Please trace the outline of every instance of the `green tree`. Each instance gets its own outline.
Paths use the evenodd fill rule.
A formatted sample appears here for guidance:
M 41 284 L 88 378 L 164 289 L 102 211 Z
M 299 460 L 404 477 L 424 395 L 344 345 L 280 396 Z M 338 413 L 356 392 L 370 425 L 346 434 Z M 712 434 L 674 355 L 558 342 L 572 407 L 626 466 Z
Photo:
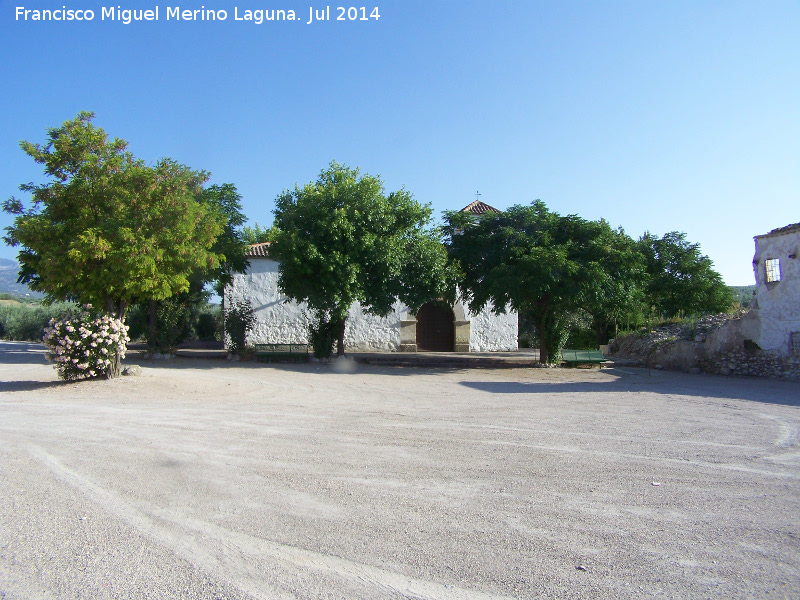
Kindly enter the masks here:
M 649 302 L 662 317 L 690 316 L 727 311 L 732 306 L 734 299 L 730 290 L 724 283 L 719 273 L 714 270 L 711 259 L 701 253 L 699 244 L 687 242 L 685 233 L 671 232 L 660 238 L 646 232 L 638 242 L 638 247 L 645 259 L 647 276 L 645 287 L 645 294 Z
M 247 226 L 243 227 L 242 236 L 247 245 L 252 245 L 262 243 L 272 242 L 277 237 L 278 229 L 274 224 L 269 228 L 263 227 L 257 223 L 253 227 Z
M 215 184 L 201 191 L 198 200 L 211 211 L 216 213 L 224 225 L 211 248 L 211 252 L 219 256 L 219 266 L 201 272 L 203 285 L 212 282 L 214 290 L 218 296 L 223 297 L 225 287 L 230 284 L 234 273 L 244 273 L 249 265 L 246 255 L 249 244 L 246 234 L 246 228 L 242 228 L 247 219 L 242 212 L 241 197 L 233 183 L 227 183 L 219 185 Z
M 490 303 L 497 314 L 510 308 L 524 314 L 535 323 L 539 338 L 540 362 L 558 362 L 576 312 L 582 309 L 601 318 L 608 318 L 598 309 L 609 299 L 626 293 L 618 284 L 618 279 L 627 272 L 625 258 L 628 247 L 621 232 L 614 232 L 605 221 L 587 221 L 575 215 L 562 216 L 548 210 L 543 202 L 537 201 L 530 206 L 514 206 L 502 213 L 486 213 L 479 217 L 461 212 L 445 212 L 445 230 L 451 257 L 460 267 L 462 274 L 460 293 L 472 312 L 478 312 Z
M 243 273 L 249 264 L 246 255 L 248 246 L 242 228 L 247 219 L 241 211 L 241 197 L 234 184 L 227 183 L 220 185 L 216 184 L 200 190 L 197 199 L 210 213 L 215 213 L 223 226 L 210 251 L 220 259 L 217 266 L 196 268 L 190 277 L 188 289 L 168 298 L 158 300 L 152 299 L 142 305 L 142 310 L 149 313 L 148 336 L 148 351 L 153 352 L 171 352 L 192 333 L 190 323 L 195 320 L 210 297 L 209 285 L 220 298 L 224 298 L 224 289 L 232 280 L 233 273 Z
M 6 228 L 5 243 L 20 247 L 21 280 L 53 299 L 69 299 L 92 304 L 121 319 L 132 302 L 150 299 L 165 299 L 188 289 L 191 276 L 199 269 L 217 269 L 221 258 L 211 248 L 225 225 L 219 213 L 197 200 L 208 175 L 164 158 L 151 167 L 133 157 L 122 139 L 109 140 L 105 132 L 92 124 L 94 113 L 82 112 L 75 118 L 49 131 L 45 145 L 21 142 L 22 150 L 41 165 L 49 179 L 44 185 L 26 184 L 19 187 L 32 196 L 32 206 L 26 209 L 21 201 L 13 196 L 3 204 L 4 211 L 15 215 L 14 224 Z
M 597 222 L 595 245 L 597 253 L 594 258 L 601 264 L 602 275 L 586 296 L 581 307 L 590 315 L 597 345 L 606 343 L 609 338 L 617 335 L 621 323 L 627 328 L 632 324 L 637 325 L 641 321 L 644 310 L 644 292 L 643 287 L 646 280 L 645 262 L 635 240 L 626 234 L 622 228 L 614 229 L 603 219 Z
M 315 181 L 282 193 L 276 201 L 275 221 L 278 231 L 269 251 L 279 262 L 279 287 L 290 299 L 307 303 L 312 313 L 312 339 L 338 339 L 337 354 L 344 354 L 344 334 L 348 309 L 358 301 L 367 312 L 386 316 L 398 299 L 413 309 L 446 293 L 446 252 L 436 231 L 429 228 L 431 209 L 416 202 L 405 189 L 385 195 L 383 184 L 378 177 L 360 174 L 359 170 L 332 162 Z M 314 348 L 318 355 L 330 354 L 331 348 Z

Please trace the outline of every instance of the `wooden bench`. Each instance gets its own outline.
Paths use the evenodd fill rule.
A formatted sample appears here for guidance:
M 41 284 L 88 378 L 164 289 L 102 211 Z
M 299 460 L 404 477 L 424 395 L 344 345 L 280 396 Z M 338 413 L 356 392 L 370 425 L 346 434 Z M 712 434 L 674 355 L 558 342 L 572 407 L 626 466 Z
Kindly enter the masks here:
M 255 349 L 255 358 L 264 362 L 278 362 L 282 361 L 301 362 L 307 362 L 309 358 L 308 344 L 256 344 Z
M 606 361 L 606 358 L 600 350 L 574 350 L 562 349 L 561 354 L 561 361 L 568 366 L 598 364 L 602 369 L 602 363 Z

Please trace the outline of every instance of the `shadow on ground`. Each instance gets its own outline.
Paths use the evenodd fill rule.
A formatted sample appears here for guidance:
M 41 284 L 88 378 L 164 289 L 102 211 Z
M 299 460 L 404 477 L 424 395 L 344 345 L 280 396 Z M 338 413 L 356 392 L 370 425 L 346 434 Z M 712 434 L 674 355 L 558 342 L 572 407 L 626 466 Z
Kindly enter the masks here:
M 67 385 L 76 383 L 77 382 L 57 381 L 44 382 L 38 381 L 9 381 L 11 382 L 0 381 L 0 392 L 19 392 L 36 391 L 44 389 L 61 387 Z
M 146 359 L 134 353 L 123 361 L 123 366 L 135 364 L 148 369 L 173 369 L 206 371 L 212 369 L 220 369 L 233 368 L 259 370 L 267 372 L 274 371 L 304 373 L 313 373 L 321 375 L 356 375 L 365 373 L 401 376 L 407 376 L 423 374 L 451 373 L 455 371 L 468 371 L 463 367 L 414 367 L 367 365 L 350 360 L 339 361 L 334 359 L 327 362 L 292 363 L 272 362 L 268 363 L 253 361 L 230 361 L 222 359 L 189 358 L 180 356 L 169 359 Z
M 0 363 L 13 364 L 48 364 L 44 354 L 45 350 L 44 345 L 30 342 L 20 342 L 0 341 Z
M 507 382 L 463 381 L 461 385 L 477 390 L 499 394 L 560 394 L 603 393 L 612 394 L 642 391 L 644 387 L 649 392 L 680 396 L 691 396 L 762 402 L 790 406 L 800 406 L 800 382 L 741 377 L 733 378 L 710 375 L 691 375 L 674 372 L 652 371 L 645 369 L 608 369 L 603 372 L 613 377 L 605 381 L 567 382 L 529 382 L 511 381 Z

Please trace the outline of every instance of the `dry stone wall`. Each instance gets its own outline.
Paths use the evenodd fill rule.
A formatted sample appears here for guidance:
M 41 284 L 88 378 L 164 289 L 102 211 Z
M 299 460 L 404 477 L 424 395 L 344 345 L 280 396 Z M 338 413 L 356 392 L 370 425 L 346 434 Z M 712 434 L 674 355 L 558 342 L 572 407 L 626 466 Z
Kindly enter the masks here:
M 800 356 L 781 354 L 773 351 L 763 350 L 743 336 L 741 328 L 742 318 L 747 313 L 741 313 L 732 317 L 728 315 L 717 315 L 706 317 L 692 324 L 673 324 L 661 327 L 644 335 L 632 334 L 610 342 L 609 349 L 612 357 L 639 359 L 650 368 L 660 368 L 698 373 L 702 372 L 714 374 L 756 376 L 800 380 Z

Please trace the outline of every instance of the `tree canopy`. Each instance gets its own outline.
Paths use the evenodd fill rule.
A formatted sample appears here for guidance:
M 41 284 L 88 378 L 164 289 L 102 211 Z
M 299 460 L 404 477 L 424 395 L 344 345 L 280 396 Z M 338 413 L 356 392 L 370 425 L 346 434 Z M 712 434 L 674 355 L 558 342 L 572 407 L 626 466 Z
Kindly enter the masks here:
M 231 283 L 233 273 L 243 273 L 249 265 L 246 255 L 250 243 L 246 234 L 246 230 L 243 226 L 247 219 L 242 212 L 241 197 L 235 185 L 230 183 L 212 185 L 206 188 L 199 194 L 198 199 L 209 211 L 216 212 L 222 221 L 222 230 L 209 250 L 219 258 L 219 263 L 217 267 L 199 271 L 203 283 L 212 282 L 217 295 L 222 297 L 226 286 Z
M 271 243 L 277 236 L 278 230 L 274 223 L 270 228 L 262 227 L 257 221 L 252 227 L 248 226 L 245 226 L 242 231 L 242 235 L 243 239 L 247 245 L 252 245 L 262 243 Z
M 191 275 L 199 270 L 218 269 L 224 257 L 211 249 L 226 224 L 223 212 L 197 199 L 208 176 L 165 157 L 150 167 L 127 151 L 127 142 L 116 138 L 109 140 L 104 130 L 92 125 L 93 113 L 82 112 L 58 128 L 48 129 L 46 143 L 42 145 L 24 141 L 19 144 L 24 152 L 44 167 L 48 182 L 41 184 L 23 184 L 19 189 L 31 195 L 32 205 L 26 209 L 22 200 L 12 197 L 3 204 L 4 211 L 15 215 L 14 224 L 6 228 L 5 242 L 20 247 L 21 280 L 53 299 L 71 299 L 101 307 L 115 316 L 123 317 L 131 302 L 167 298 L 188 289 Z
M 288 297 L 299 302 L 306 302 L 313 313 L 316 335 L 325 329 L 333 334 L 330 342 L 317 338 L 317 342 L 330 347 L 314 350 L 328 353 L 333 341 L 338 339 L 338 354 L 343 354 L 345 322 L 349 308 L 357 301 L 367 312 L 386 316 L 397 299 L 414 309 L 445 294 L 447 256 L 438 233 L 430 227 L 431 208 L 421 205 L 404 189 L 386 194 L 381 179 L 334 162 L 320 173 L 316 181 L 284 191 L 276 200 L 275 221 L 277 232 L 269 252 L 280 262 L 279 287 Z
M 602 343 L 620 322 L 639 325 L 646 313 L 654 308 L 662 316 L 691 315 L 728 310 L 733 298 L 708 258 L 700 253 L 698 244 L 689 244 L 682 233 L 673 232 L 660 239 L 647 234 L 636 242 L 621 229 L 614 230 L 605 220 L 589 221 L 574 215 L 563 216 L 548 210 L 544 203 L 537 201 L 529 206 L 514 206 L 503 213 L 486 213 L 478 217 L 464 212 L 447 212 L 445 231 L 451 258 L 461 269 L 461 295 L 475 313 L 490 303 L 497 313 L 509 307 L 519 312 L 534 323 L 538 333 L 541 362 L 555 362 L 568 336 L 570 324 L 579 316 L 590 317 L 598 343 Z
M 601 308 L 613 298 L 624 298 L 629 293 L 622 281 L 635 278 L 640 265 L 624 233 L 615 231 L 604 221 L 588 221 L 575 215 L 562 216 L 549 210 L 543 202 L 537 201 L 529 206 L 516 205 L 501 213 L 488 212 L 478 217 L 464 212 L 446 212 L 446 231 L 451 258 L 457 262 L 462 272 L 461 294 L 472 312 L 479 312 L 489 303 L 498 314 L 509 308 L 524 313 L 534 320 L 539 334 L 540 362 L 557 361 L 567 335 L 569 318 L 576 310 L 584 310 L 601 318 L 608 318 Z
M 639 240 L 637 245 L 646 262 L 647 281 L 645 287 L 645 294 L 648 300 L 663 317 L 686 316 L 695 316 L 700 314 L 726 311 L 734 301 L 733 293 L 724 283 L 720 275 L 713 268 L 713 263 L 709 257 L 701 253 L 699 244 L 687 242 L 685 233 L 671 232 L 659 238 L 647 232 Z

